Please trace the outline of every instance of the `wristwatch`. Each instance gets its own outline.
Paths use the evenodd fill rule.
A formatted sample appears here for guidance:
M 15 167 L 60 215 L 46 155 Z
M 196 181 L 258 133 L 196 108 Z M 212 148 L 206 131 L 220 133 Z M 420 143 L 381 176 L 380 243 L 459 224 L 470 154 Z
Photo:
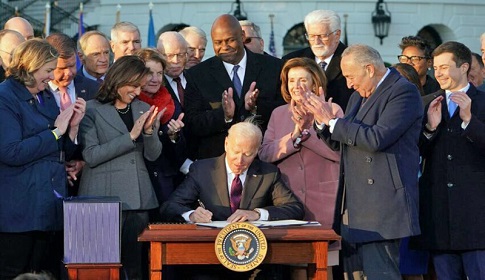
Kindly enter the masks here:
M 62 133 L 60 131 L 57 127 L 53 127 L 55 128 L 50 131 L 54 134 L 54 135 L 56 139 L 57 140 L 58 140 L 62 137 Z

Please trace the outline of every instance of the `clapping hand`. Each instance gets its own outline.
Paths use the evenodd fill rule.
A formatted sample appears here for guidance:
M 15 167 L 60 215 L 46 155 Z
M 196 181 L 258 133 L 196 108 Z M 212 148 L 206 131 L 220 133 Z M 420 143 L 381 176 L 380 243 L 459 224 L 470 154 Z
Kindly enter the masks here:
M 82 98 L 77 98 L 75 102 L 71 105 L 73 108 L 73 113 L 72 117 L 70 121 L 70 127 L 72 128 L 78 126 L 80 123 L 85 114 L 86 108 L 86 101 Z
M 177 134 L 184 126 L 184 123 L 182 122 L 183 116 L 184 118 L 184 113 L 181 113 L 175 121 L 175 119 L 171 119 L 168 124 L 168 134 L 169 136 L 173 136 Z
M 232 120 L 234 116 L 235 108 L 235 103 L 233 99 L 233 90 L 231 87 L 227 89 L 229 90 L 225 90 L 222 95 L 222 107 L 224 112 L 224 116 L 225 120 Z
M 156 106 L 151 106 L 149 110 L 141 115 L 134 123 L 134 125 L 132 129 L 129 134 L 130 134 L 130 138 L 134 141 L 139 137 L 141 133 L 144 128 L 146 122 L 150 115 L 156 110 L 158 111 L 159 110 L 154 107 Z
M 251 111 L 255 108 L 257 99 L 259 94 L 259 90 L 257 89 L 256 88 L 256 82 L 253 81 L 250 86 L 249 90 L 248 91 L 245 95 L 245 108 L 247 111 Z
M 433 130 L 437 128 L 437 126 L 441 123 L 442 117 L 442 107 L 441 103 L 444 98 L 443 96 L 438 96 L 438 97 L 431 101 L 431 102 L 428 108 L 427 115 L 428 121 L 427 125 L 429 126 L 429 129 Z

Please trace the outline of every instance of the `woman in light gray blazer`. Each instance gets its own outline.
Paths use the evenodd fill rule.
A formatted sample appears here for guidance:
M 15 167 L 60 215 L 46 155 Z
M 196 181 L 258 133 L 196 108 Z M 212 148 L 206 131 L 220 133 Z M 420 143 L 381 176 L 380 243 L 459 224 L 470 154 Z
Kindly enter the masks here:
M 162 148 L 162 144 L 154 131 L 158 131 L 161 113 L 156 108 L 136 99 L 141 90 L 150 77 L 150 71 L 141 59 L 135 56 L 126 56 L 117 60 L 110 68 L 95 100 L 88 101 L 86 116 L 81 125 L 80 132 L 83 149 L 83 155 L 86 165 L 83 171 L 79 192 L 80 195 L 100 196 L 118 196 L 122 202 L 122 234 L 121 259 L 127 279 L 142 279 L 142 272 L 146 267 L 142 262 L 142 246 L 137 241 L 137 236 L 148 225 L 148 210 L 159 206 L 144 162 L 144 158 L 150 161 L 156 160 L 160 155 Z

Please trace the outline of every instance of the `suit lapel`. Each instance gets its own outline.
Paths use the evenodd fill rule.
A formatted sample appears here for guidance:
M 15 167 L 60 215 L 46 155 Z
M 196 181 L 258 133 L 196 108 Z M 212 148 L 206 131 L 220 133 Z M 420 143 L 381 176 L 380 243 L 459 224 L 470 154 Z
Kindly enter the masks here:
M 221 205 L 225 205 L 229 206 L 229 212 L 230 210 L 230 200 L 227 182 L 227 174 L 225 164 L 225 154 L 221 155 L 216 163 L 216 167 L 211 172 L 211 177 L 215 186 L 216 191 L 220 201 L 221 201 Z
M 136 122 L 141 116 L 141 115 L 147 111 L 149 111 L 143 105 L 144 103 L 137 99 L 136 99 L 131 103 L 132 109 L 132 113 L 134 122 Z
M 229 77 L 221 59 L 215 56 L 210 65 L 211 70 L 211 74 L 216 81 L 217 81 L 216 84 L 220 84 L 225 89 L 231 87 L 233 88 L 234 86 L 232 82 L 231 77 Z M 222 94 L 222 92 L 220 93 L 213 93 L 218 95 Z
M 113 105 L 109 103 L 106 103 L 96 108 L 96 109 L 101 117 L 106 121 L 106 123 L 116 129 L 122 133 L 125 133 L 129 131 Z
M 362 120 L 372 107 L 396 81 L 401 76 L 396 72 L 398 71 L 390 67 L 390 71 L 391 71 L 388 75 L 375 91 L 367 100 L 360 109 L 357 113 L 356 118 Z
M 341 59 L 341 55 L 343 51 L 346 47 L 343 43 L 339 42 L 339 44 L 327 68 L 325 72 L 328 81 L 332 81 L 333 80 L 339 75 L 341 71 L 340 67 Z
M 82 80 L 83 79 L 78 77 L 80 76 L 76 76 L 74 79 L 74 84 L 76 97 L 80 97 L 86 100 L 88 95 L 88 88 L 87 90 Z
M 243 209 L 249 209 L 250 202 L 251 202 L 253 198 L 261 183 L 262 177 L 262 175 L 258 174 L 259 169 L 259 165 L 257 161 L 255 160 L 250 166 L 247 173 L 246 178 L 244 185 L 242 197 L 240 204 L 240 208 Z
M 43 104 L 41 105 L 38 103 L 36 103 L 39 113 L 40 113 L 45 116 L 48 120 L 55 120 L 59 114 L 59 110 L 57 104 L 53 95 L 48 90 L 44 90 L 41 94 L 42 96 Z M 52 108 L 57 108 L 57 110 L 53 110 Z

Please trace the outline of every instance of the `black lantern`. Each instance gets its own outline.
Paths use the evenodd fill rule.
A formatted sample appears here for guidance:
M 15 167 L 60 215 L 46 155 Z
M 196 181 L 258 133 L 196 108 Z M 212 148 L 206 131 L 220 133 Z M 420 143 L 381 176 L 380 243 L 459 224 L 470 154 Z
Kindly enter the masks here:
M 231 4 L 231 12 L 233 9 L 234 4 L 236 4 L 236 8 L 235 8 L 233 13 L 234 17 L 236 17 L 239 21 L 242 20 L 247 20 L 247 14 L 242 11 L 241 6 L 240 0 L 237 0 Z M 229 13 L 231 13 L 230 11 Z
M 387 37 L 389 32 L 389 28 L 391 21 L 391 14 L 387 8 L 387 4 L 382 0 L 378 0 L 375 11 L 373 11 L 372 16 L 372 22 L 374 29 L 374 33 L 376 37 L 380 38 L 380 43 L 382 46 L 383 40 L 383 38 Z

